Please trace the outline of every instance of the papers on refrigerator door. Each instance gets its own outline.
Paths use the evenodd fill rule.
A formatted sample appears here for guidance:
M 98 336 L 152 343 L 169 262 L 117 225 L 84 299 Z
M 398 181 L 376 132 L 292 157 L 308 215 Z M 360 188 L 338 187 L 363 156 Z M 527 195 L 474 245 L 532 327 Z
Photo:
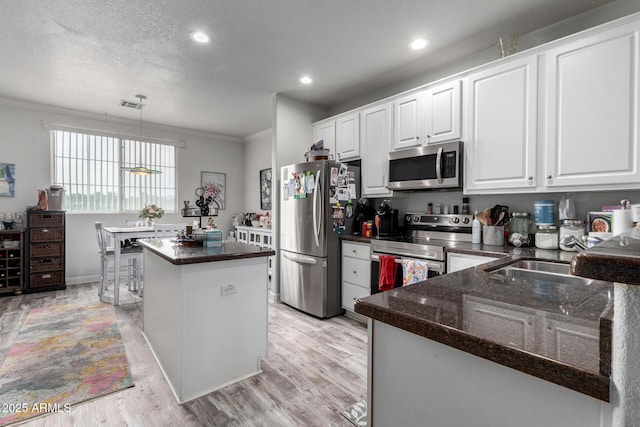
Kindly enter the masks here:
M 307 171 L 305 180 L 306 182 L 306 193 L 308 194 L 312 194 L 315 188 L 315 180 L 313 172 Z

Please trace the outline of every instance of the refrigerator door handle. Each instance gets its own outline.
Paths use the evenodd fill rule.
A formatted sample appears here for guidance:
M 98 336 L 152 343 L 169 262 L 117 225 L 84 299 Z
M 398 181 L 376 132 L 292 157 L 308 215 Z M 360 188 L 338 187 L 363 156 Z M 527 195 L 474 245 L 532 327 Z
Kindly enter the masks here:
M 282 252 L 283 256 L 288 259 L 295 262 L 306 264 L 316 264 L 317 260 L 313 258 L 299 255 L 291 255 L 285 252 Z
M 321 170 L 318 170 L 315 181 L 313 197 L 313 215 L 314 237 L 316 246 L 318 247 L 320 246 L 319 241 L 320 227 L 319 220 L 319 216 L 317 212 L 317 208 L 318 200 L 320 196 L 320 190 L 319 185 L 321 174 Z

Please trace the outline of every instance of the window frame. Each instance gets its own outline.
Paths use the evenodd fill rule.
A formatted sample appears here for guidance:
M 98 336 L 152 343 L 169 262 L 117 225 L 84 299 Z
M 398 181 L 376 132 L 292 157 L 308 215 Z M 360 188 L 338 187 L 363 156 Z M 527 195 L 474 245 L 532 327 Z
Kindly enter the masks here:
M 80 135 L 83 137 L 82 145 L 91 144 L 83 138 L 110 138 L 114 140 L 112 153 L 114 151 L 117 171 L 117 185 L 109 185 L 101 183 L 101 192 L 104 188 L 117 187 L 116 210 L 105 210 L 104 205 L 100 203 L 101 209 L 87 208 L 84 203 L 81 210 L 67 205 L 67 212 L 73 214 L 123 214 L 138 213 L 141 208 L 148 204 L 161 204 L 166 213 L 178 213 L 178 149 L 180 144 L 170 140 L 163 140 L 152 138 L 142 138 L 124 134 L 61 126 L 48 127 L 50 138 L 51 183 L 65 186 L 64 177 L 61 183 L 55 178 L 59 172 L 57 168 L 57 160 L 62 159 L 68 159 L 68 155 L 60 156 L 56 149 L 56 144 L 66 144 L 63 140 L 57 142 L 56 132 L 63 132 Z M 133 143 L 134 147 L 141 142 L 161 151 L 171 149 L 173 159 L 173 163 L 155 165 L 151 168 L 164 170 L 162 175 L 152 175 L 141 177 L 132 175 L 127 178 L 125 174 L 131 173 L 121 169 L 133 162 L 140 161 L 138 157 L 133 156 L 131 161 L 125 163 L 125 153 L 126 145 Z M 152 193 L 147 201 L 137 200 L 132 208 L 126 209 L 126 201 L 127 193 L 138 193 L 145 188 Z M 166 180 L 166 171 L 173 173 L 172 182 L 163 185 L 157 182 L 153 185 L 145 185 L 143 180 L 150 180 L 156 177 L 161 177 Z M 82 190 L 83 197 L 90 197 L 90 188 L 83 178 L 82 182 L 78 185 Z M 82 156 L 78 156 L 75 163 L 83 163 L 91 160 L 84 146 Z M 168 198 L 174 197 L 171 206 L 157 201 L 168 191 Z M 101 159 L 99 161 L 93 160 L 96 164 L 107 163 L 109 159 Z M 149 159 L 147 155 L 142 163 L 148 164 Z M 70 196 L 68 189 L 66 196 Z M 139 208 L 136 204 L 140 204 Z

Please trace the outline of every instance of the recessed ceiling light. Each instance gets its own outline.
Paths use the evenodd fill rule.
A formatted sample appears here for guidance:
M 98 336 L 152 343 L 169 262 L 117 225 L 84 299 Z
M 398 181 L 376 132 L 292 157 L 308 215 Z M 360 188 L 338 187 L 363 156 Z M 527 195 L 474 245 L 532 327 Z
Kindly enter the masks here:
M 308 76 L 304 76 L 299 79 L 299 80 L 302 84 L 306 84 L 307 85 L 312 83 L 313 81 L 314 80 L 310 77 Z
M 191 39 L 199 43 L 206 43 L 210 42 L 211 38 L 209 35 L 203 32 L 198 31 L 190 34 Z
M 425 48 L 429 43 L 429 41 L 425 39 L 421 38 L 414 40 L 410 45 L 411 49 L 415 50 L 419 50 Z

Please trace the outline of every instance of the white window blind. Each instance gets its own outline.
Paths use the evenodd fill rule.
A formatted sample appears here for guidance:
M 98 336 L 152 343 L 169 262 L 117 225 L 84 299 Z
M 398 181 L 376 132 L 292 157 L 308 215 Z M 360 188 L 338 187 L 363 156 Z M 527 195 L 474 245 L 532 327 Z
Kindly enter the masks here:
M 54 184 L 62 185 L 65 189 L 65 210 L 72 212 L 136 212 L 148 204 L 155 204 L 162 207 L 166 212 L 176 212 L 176 146 L 80 132 L 52 130 L 53 178 Z M 137 176 L 127 171 L 122 171 L 121 167 L 142 166 L 163 172 L 146 176 Z

